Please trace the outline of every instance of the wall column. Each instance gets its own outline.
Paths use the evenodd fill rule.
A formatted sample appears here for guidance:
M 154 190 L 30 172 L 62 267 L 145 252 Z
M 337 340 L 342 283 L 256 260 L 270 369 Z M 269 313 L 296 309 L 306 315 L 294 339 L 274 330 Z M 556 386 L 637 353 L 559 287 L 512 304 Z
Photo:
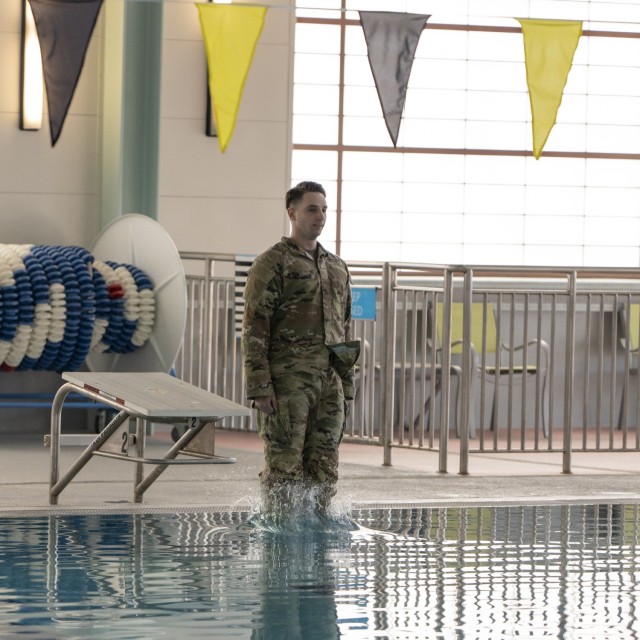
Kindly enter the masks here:
M 158 160 L 160 109 L 160 91 L 162 40 L 162 4 L 153 0 L 129 2 L 120 1 L 103 3 L 103 29 L 101 157 L 100 224 L 101 229 L 120 215 L 128 213 L 141 213 L 156 219 L 158 195 Z

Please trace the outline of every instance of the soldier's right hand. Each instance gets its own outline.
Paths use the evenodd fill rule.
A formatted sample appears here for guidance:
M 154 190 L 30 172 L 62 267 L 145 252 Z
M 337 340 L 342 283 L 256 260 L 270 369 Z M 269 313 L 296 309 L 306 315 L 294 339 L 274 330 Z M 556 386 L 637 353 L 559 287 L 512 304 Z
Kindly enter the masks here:
M 277 404 L 277 400 L 275 394 L 270 396 L 257 397 L 253 399 L 253 406 L 264 413 L 269 414 L 269 415 L 277 412 L 278 405 Z

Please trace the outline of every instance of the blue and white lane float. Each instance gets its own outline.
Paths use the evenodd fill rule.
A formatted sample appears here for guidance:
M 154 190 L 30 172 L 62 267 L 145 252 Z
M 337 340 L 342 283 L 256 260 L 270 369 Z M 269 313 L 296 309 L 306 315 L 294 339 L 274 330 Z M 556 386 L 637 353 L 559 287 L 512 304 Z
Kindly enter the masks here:
M 52 371 L 75 370 L 81 367 L 91 350 L 104 353 L 130 353 L 143 346 L 152 334 L 156 311 L 154 288 L 150 277 L 137 266 L 125 263 L 97 261 L 87 250 L 80 247 L 0 244 L 0 369 L 6 371 L 39 369 Z

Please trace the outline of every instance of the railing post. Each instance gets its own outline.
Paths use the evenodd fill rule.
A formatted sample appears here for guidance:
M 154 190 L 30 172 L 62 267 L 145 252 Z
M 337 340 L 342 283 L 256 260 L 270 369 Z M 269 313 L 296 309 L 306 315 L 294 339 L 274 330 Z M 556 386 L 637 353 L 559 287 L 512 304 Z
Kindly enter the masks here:
M 443 308 L 442 347 L 441 392 L 440 430 L 439 449 L 439 473 L 447 473 L 447 464 L 450 415 L 450 383 L 451 361 L 451 320 L 453 285 L 453 272 L 447 268 L 444 273 L 444 293 Z
M 201 328 L 202 341 L 200 361 L 201 373 L 200 380 L 204 379 L 204 388 L 210 391 L 212 390 L 211 381 L 212 383 L 211 348 L 211 333 L 210 329 L 211 315 L 211 270 L 213 262 L 210 258 L 205 258 L 204 289 L 204 295 L 202 315 L 201 314 L 203 326 Z
M 470 395 L 472 373 L 471 341 L 473 278 L 473 271 L 469 269 L 464 273 L 463 292 L 463 303 L 464 307 L 463 322 L 463 347 L 462 376 L 460 393 L 461 409 L 460 440 L 460 459 L 459 474 L 468 475 L 469 455 L 469 431 Z
M 383 465 L 391 467 L 391 453 L 393 437 L 394 368 L 395 350 L 395 329 L 396 322 L 395 295 L 394 288 L 396 277 L 390 263 L 384 263 L 383 268 L 382 291 L 382 308 L 383 324 L 381 333 L 383 340 L 381 358 L 381 413 L 382 419 L 381 434 L 384 451 L 383 456 Z
M 572 396 L 573 390 L 575 339 L 575 317 L 577 286 L 577 273 L 574 271 L 569 274 L 570 279 L 569 284 L 569 295 L 567 305 L 566 336 L 565 375 L 564 404 L 563 431 L 563 473 L 570 474 L 571 470 L 572 440 Z

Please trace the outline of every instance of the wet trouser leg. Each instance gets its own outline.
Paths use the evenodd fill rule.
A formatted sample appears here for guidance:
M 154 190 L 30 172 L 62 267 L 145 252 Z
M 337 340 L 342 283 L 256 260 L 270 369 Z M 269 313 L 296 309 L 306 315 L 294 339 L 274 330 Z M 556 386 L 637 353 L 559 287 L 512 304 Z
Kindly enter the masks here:
M 305 491 L 305 495 L 313 498 L 319 511 L 324 512 L 328 508 L 331 498 L 335 494 L 338 475 L 338 448 L 341 440 L 344 423 L 344 399 L 341 380 L 335 371 L 331 368 L 319 375 L 306 373 L 288 374 L 273 381 L 278 404 L 278 412 L 272 415 L 258 414 L 259 432 L 264 441 L 265 467 L 261 475 L 266 508 L 276 501 L 280 505 L 293 501 L 292 487 L 300 487 Z

